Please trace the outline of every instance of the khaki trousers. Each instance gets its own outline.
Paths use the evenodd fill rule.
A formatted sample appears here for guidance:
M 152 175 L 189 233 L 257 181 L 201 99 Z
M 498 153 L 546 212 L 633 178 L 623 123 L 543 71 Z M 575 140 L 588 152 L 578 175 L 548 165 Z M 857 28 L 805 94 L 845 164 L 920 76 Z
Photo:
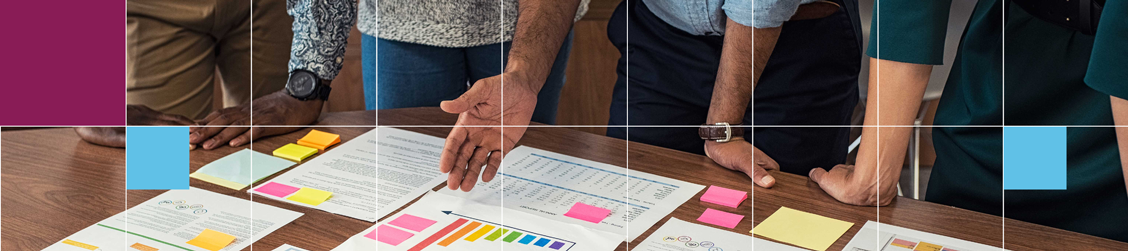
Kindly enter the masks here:
M 215 94 L 215 82 L 220 81 L 222 88 L 222 103 L 225 108 L 246 103 L 252 99 L 281 89 L 285 83 L 291 36 L 289 32 L 290 22 L 286 14 L 284 0 L 254 0 L 256 11 L 255 15 L 256 29 L 261 27 L 267 34 L 260 37 L 259 31 L 255 31 L 255 50 L 252 54 L 251 0 L 128 0 L 127 5 L 127 103 L 146 105 L 158 111 L 200 119 L 212 111 Z M 268 27 L 272 24 L 285 27 L 280 28 Z M 279 34 L 278 29 L 284 29 L 286 34 Z M 252 59 L 257 64 L 252 72 Z M 256 79 L 252 85 L 252 73 Z

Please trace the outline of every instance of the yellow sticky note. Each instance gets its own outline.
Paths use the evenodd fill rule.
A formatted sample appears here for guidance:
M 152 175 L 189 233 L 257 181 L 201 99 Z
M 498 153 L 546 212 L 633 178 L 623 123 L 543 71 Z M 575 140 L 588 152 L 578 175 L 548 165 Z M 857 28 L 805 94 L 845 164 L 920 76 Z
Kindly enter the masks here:
M 235 190 L 240 190 L 244 188 L 249 185 L 226 180 L 221 178 L 216 177 L 199 172 L 196 172 L 189 175 L 190 177 L 194 178 L 211 183 L 229 188 Z
M 217 251 L 232 243 L 236 238 L 235 236 L 209 229 L 204 229 L 198 236 L 185 243 L 213 251 Z
M 319 150 L 323 151 L 330 146 L 331 146 L 340 142 L 340 136 L 336 134 L 329 133 L 316 130 L 311 130 L 307 135 L 300 139 L 297 143 L 300 145 L 319 149 Z
M 921 241 L 923 242 L 919 242 L 919 243 L 914 251 L 941 251 L 942 247 L 942 246 L 925 242 Z
M 61 243 L 70 245 L 89 250 L 95 250 L 99 249 L 99 247 L 84 243 L 68 239 L 66 239 Z
M 292 195 L 286 198 L 289 200 L 295 201 L 314 206 L 316 206 L 327 200 L 332 196 L 332 192 L 325 191 L 307 187 L 303 187 Z
M 319 152 L 317 149 L 299 145 L 290 143 L 273 151 L 273 155 L 282 158 L 297 162 L 301 162 L 306 158 L 315 154 Z
M 827 249 L 851 227 L 853 223 L 804 212 L 784 207 L 783 206 L 753 229 L 752 233 L 805 248 L 822 251 Z

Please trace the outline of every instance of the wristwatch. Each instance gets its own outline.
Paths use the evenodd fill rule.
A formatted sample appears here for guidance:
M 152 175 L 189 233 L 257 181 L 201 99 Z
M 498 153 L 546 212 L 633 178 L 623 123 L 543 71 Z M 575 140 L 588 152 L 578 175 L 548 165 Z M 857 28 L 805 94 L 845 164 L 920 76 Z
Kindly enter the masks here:
M 711 124 L 704 124 L 699 127 L 699 136 L 705 140 L 713 140 L 719 143 L 728 142 L 734 138 L 738 138 L 743 136 L 743 128 L 739 127 L 734 127 L 724 121 L 710 125 Z
M 320 78 L 313 73 L 305 70 L 294 70 L 290 75 L 286 84 L 285 88 L 289 95 L 299 100 L 305 101 L 315 99 L 328 100 L 331 89 L 328 85 L 323 84 Z

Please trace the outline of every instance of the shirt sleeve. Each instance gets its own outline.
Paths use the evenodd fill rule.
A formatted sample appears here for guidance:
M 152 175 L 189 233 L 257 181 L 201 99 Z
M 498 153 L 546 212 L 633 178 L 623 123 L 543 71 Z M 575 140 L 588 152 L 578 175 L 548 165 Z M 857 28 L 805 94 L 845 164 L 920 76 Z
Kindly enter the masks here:
M 730 0 L 724 2 L 722 9 L 724 10 L 726 16 L 737 23 L 747 26 L 754 26 L 754 21 L 752 4 L 751 0 Z M 755 0 L 760 1 L 762 0 Z
M 1101 92 L 1124 99 L 1128 99 L 1128 69 L 1128 47 L 1124 46 L 1128 44 L 1128 1 L 1107 1 L 1102 12 L 1095 37 L 1090 59 L 1084 81 L 1092 88 Z
M 287 0 L 287 12 L 293 19 L 293 38 L 290 59 L 288 66 L 290 71 L 299 70 L 306 70 L 314 73 L 320 78 L 330 80 L 335 78 L 341 68 L 344 53 L 351 27 L 355 21 L 357 13 L 356 1 L 348 0 Z
M 908 63 L 938 65 L 943 64 L 943 53 L 951 0 L 885 0 L 876 2 L 871 23 L 871 34 L 867 55 L 874 58 Z
M 780 27 L 794 15 L 800 5 L 805 2 L 810 2 L 813 0 L 753 0 L 756 14 L 754 17 L 753 28 L 769 28 Z M 728 3 L 725 4 L 727 8 Z

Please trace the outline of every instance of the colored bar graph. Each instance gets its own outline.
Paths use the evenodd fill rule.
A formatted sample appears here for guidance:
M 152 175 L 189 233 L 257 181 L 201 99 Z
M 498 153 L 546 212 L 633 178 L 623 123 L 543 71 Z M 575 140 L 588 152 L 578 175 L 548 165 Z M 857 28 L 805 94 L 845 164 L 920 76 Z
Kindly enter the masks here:
M 494 226 L 490 225 L 485 225 L 480 229 L 471 234 L 464 240 L 468 241 L 473 242 L 477 240 L 495 228 Z
M 549 247 L 555 250 L 558 250 L 565 245 L 565 243 L 557 241 L 550 245 Z
M 505 242 L 510 243 L 512 242 L 522 235 L 522 233 L 520 232 L 514 231 L 511 233 L 502 240 Z
M 425 239 L 421 242 L 414 246 L 407 251 L 420 251 L 429 246 L 439 239 L 466 223 L 468 220 L 460 218 L 455 221 L 434 234 Z
M 528 244 L 538 237 L 531 235 L 525 235 L 522 239 L 518 241 L 518 243 L 523 244 Z
M 506 229 L 499 229 L 494 232 L 486 237 L 485 240 L 490 241 L 494 241 L 499 238 L 509 230 Z
M 464 227 L 445 239 L 444 239 L 438 243 L 439 246 L 443 246 L 445 247 L 450 245 L 450 244 L 466 235 L 482 224 L 480 222 L 474 221 Z
M 539 247 L 543 247 L 549 243 L 550 241 L 551 240 L 544 238 L 542 238 L 538 240 L 534 243 L 534 245 Z

